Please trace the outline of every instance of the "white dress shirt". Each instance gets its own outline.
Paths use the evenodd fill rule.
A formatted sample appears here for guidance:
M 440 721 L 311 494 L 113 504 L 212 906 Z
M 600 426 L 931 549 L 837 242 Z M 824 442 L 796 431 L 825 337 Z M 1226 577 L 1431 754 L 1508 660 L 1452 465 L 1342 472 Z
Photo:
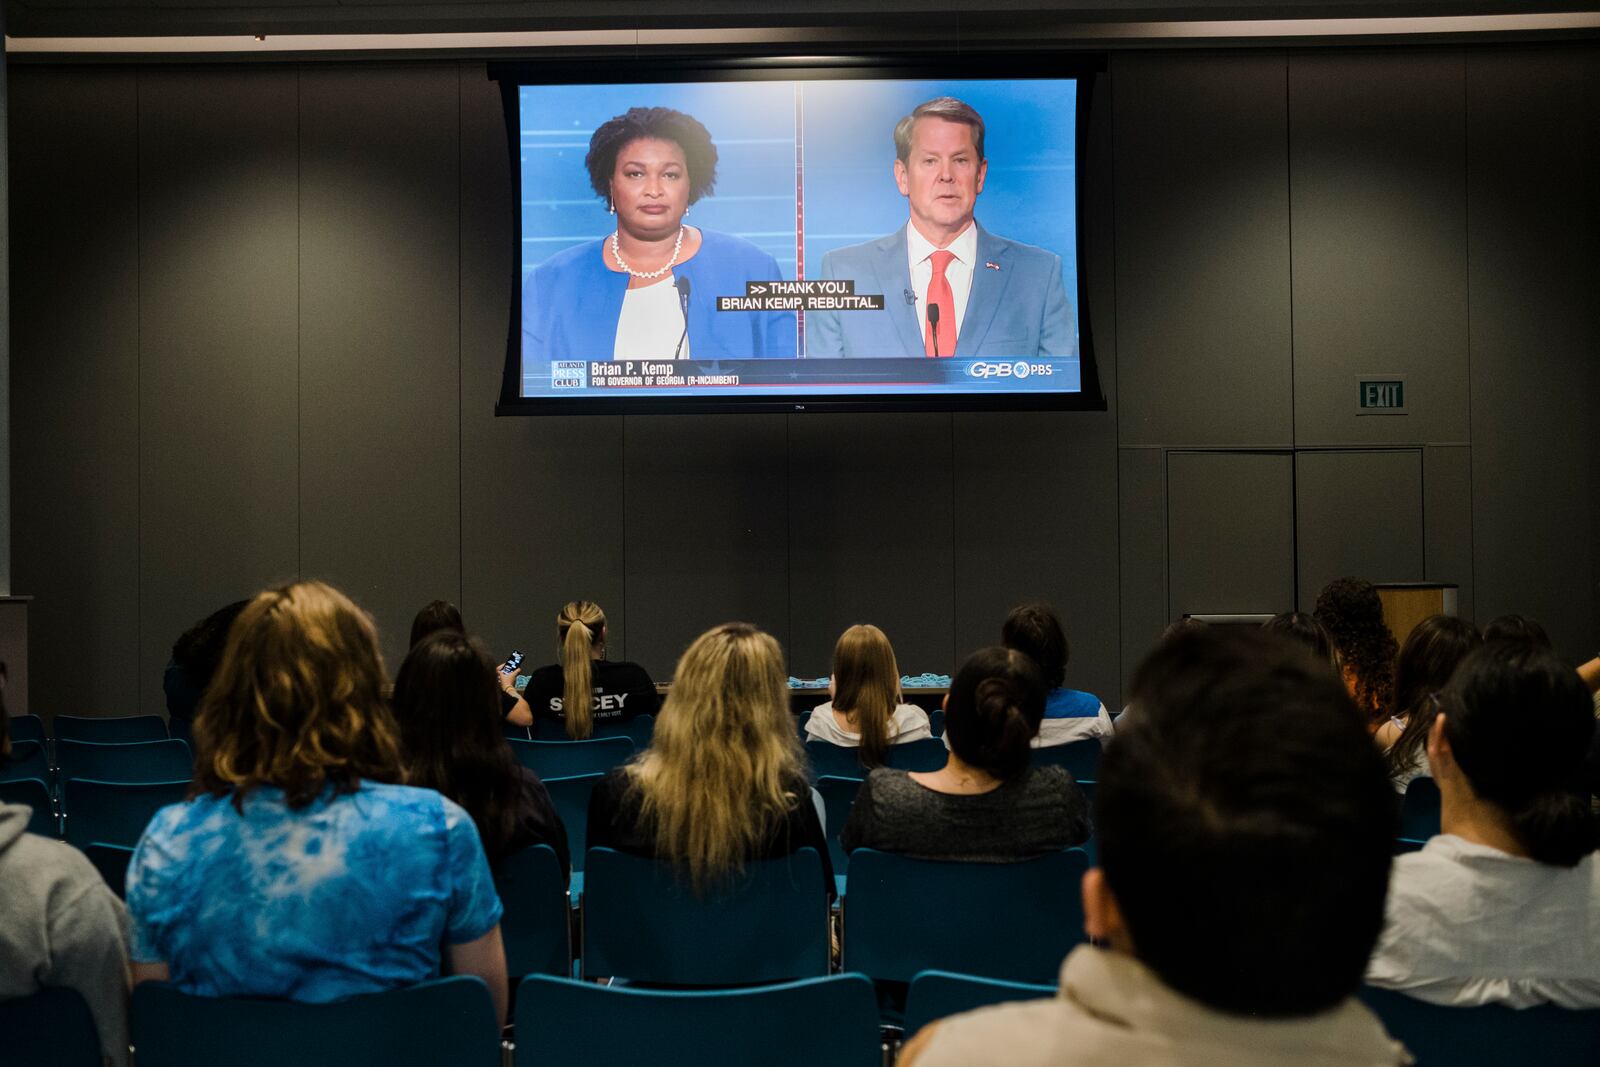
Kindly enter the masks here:
M 968 227 L 946 248 L 956 256 L 947 267 L 945 274 L 952 291 L 955 331 L 958 338 L 971 289 L 976 253 L 977 234 L 975 222 L 969 222 Z M 906 228 L 910 274 L 916 299 L 917 318 L 921 335 L 926 336 L 927 293 L 933 274 L 933 267 L 929 257 L 939 249 L 920 234 L 914 225 L 908 224 Z
M 1549 1002 L 1571 1009 L 1600 1007 L 1600 869 L 1592 852 L 1571 868 L 1538 863 L 1448 834 L 1431 838 L 1421 851 L 1396 857 L 1391 877 L 1384 930 L 1369 964 L 1367 980 L 1371 985 L 1400 990 L 1427 1002 L 1460 1006 L 1500 1003 L 1519 1009 Z

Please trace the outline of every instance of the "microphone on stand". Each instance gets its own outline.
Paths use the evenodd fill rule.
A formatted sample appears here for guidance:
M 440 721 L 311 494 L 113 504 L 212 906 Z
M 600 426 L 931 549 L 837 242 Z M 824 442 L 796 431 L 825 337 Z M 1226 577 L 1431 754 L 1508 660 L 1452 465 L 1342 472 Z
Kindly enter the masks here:
M 684 321 L 683 331 L 674 350 L 673 359 L 679 359 L 687 337 L 688 323 L 688 314 L 691 286 L 689 278 L 678 274 L 674 279 L 674 285 L 678 293 L 680 306 Z
M 940 357 L 938 346 L 938 326 L 940 315 L 940 309 L 938 303 L 928 302 L 926 310 L 926 317 L 932 339 L 932 355 L 935 359 Z

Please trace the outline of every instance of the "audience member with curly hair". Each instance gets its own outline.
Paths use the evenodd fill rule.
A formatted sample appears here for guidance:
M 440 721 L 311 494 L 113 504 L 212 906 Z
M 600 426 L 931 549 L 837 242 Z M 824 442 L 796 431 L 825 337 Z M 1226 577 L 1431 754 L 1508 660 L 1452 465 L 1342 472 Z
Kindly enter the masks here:
M 1387 717 L 1387 704 L 1392 688 L 1393 665 L 1398 652 L 1398 644 L 1384 620 L 1381 603 L 1373 583 L 1356 577 L 1343 577 L 1330 582 L 1318 596 L 1314 614 L 1332 635 L 1340 654 L 1346 684 L 1352 698 L 1368 720 L 1370 729 L 1375 730 Z

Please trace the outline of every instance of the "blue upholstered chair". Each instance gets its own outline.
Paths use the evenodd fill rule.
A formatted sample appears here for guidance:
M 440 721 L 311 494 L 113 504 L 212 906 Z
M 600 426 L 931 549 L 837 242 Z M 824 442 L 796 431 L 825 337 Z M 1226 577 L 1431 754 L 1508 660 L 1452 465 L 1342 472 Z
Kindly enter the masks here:
M 46 733 L 42 720 L 39 716 L 30 714 L 9 716 L 8 727 L 8 735 L 13 742 L 22 741 L 34 741 L 43 742 L 46 738 Z
M 632 741 L 636 751 L 648 747 L 653 735 L 654 715 L 640 715 L 628 720 L 617 722 L 596 721 L 593 725 L 592 739 L 625 737 Z M 529 735 L 531 739 L 543 741 L 569 742 L 562 721 L 548 718 L 536 719 Z
M 604 774 L 587 774 L 561 778 L 547 778 L 544 782 L 566 831 L 574 872 L 572 891 L 575 899 L 582 894 L 581 876 L 585 863 L 587 817 L 590 800 L 594 786 L 603 778 Z
M 1090 861 L 1082 849 L 1072 849 L 1021 862 L 1005 864 L 925 861 L 860 848 L 850 854 L 848 896 L 844 905 L 843 969 L 865 973 L 879 981 L 908 982 L 920 971 L 931 969 L 1037 984 L 1053 983 L 1067 951 L 1085 941 L 1080 885 Z
M 96 842 L 132 847 L 136 845 L 149 821 L 161 807 L 183 801 L 190 787 L 189 780 L 148 783 L 105 782 L 88 779 L 67 779 L 61 785 L 61 804 L 65 822 L 64 837 L 70 843 L 83 847 Z
M 193 756 L 187 744 L 177 738 L 142 742 L 114 743 L 56 740 L 55 747 L 59 779 L 79 778 L 129 783 L 174 781 L 193 777 Z
M 614 976 L 654 983 L 685 986 L 720 986 L 779 981 L 827 974 L 829 967 L 828 905 L 820 858 L 814 849 L 804 848 L 787 857 L 752 862 L 729 884 L 697 897 L 674 866 L 604 848 L 589 850 L 584 884 L 582 967 L 585 977 Z
M 125 898 L 125 892 L 127 871 L 134 851 L 132 847 L 95 842 L 83 847 L 83 851 L 119 898 Z
M 839 841 L 839 835 L 862 783 L 861 779 L 826 776 L 818 779 L 815 787 L 823 798 L 826 814 L 825 829 L 832 865 L 840 896 L 844 896 L 848 858 Z
M 1098 777 L 1098 766 L 1103 751 L 1100 740 L 1091 738 L 1066 744 L 1032 749 L 1033 763 L 1038 766 L 1060 766 L 1066 768 L 1078 782 L 1096 782 Z
M 592 1067 L 751 1067 L 878 1067 L 881 1061 L 876 1002 L 871 982 L 859 975 L 835 975 L 754 988 L 708 991 L 672 991 L 600 985 L 542 976 L 529 977 L 519 989 L 516 1011 L 516 1067 L 583 1064 Z
M 51 792 L 45 781 L 37 778 L 0 780 L 0 803 L 29 805 L 33 811 L 27 830 L 32 833 L 53 838 L 60 836 L 60 829 Z
M 46 987 L 28 996 L 0 1001 L 0 1061 L 19 1067 L 102 1067 L 103 1062 L 95 1023 L 86 1002 L 76 990 L 59 987 Z
M 508 973 L 514 977 L 535 973 L 569 976 L 571 972 L 570 924 L 565 871 L 561 870 L 557 855 L 551 846 L 542 844 L 521 850 L 505 858 L 496 880 L 496 887 L 504 909 L 501 925 Z
M 1390 1034 L 1409 1048 L 1419 1067 L 1498 1067 L 1509 1064 L 1536 1064 L 1540 1067 L 1591 1067 L 1600 1062 L 1600 1009 L 1576 1011 L 1549 1005 L 1517 1010 L 1505 1006 L 1451 1007 L 1432 1004 L 1393 990 L 1363 987 L 1358 996 L 1379 1016 Z
M 180 992 L 167 983 L 142 983 L 133 990 L 130 1027 L 139 1067 L 284 1067 L 348 1067 L 353 1064 L 381 1064 L 385 1067 L 499 1067 L 501 1054 L 500 1032 L 489 990 L 477 977 L 453 976 L 391 991 L 349 998 L 328 1004 L 303 1004 L 273 1000 L 199 997 Z
M 626 737 L 610 737 L 579 741 L 525 741 L 507 739 L 519 762 L 536 773 L 541 779 L 561 778 L 592 774 L 604 774 L 631 758 L 635 750 L 633 741 Z
M 169 735 L 165 720 L 159 716 L 147 715 L 120 717 L 84 717 L 56 715 L 52 723 L 51 732 L 56 741 L 71 740 L 105 743 L 125 743 L 168 739 Z
M 891 745 L 885 750 L 884 763 L 891 768 L 910 771 L 935 771 L 945 766 L 949 753 L 941 740 L 930 738 Z
M 0 765 L 0 782 L 27 779 L 38 779 L 45 782 L 51 781 L 51 769 L 45 748 L 45 742 L 41 740 L 12 740 L 11 752 L 4 765 Z
M 859 748 L 836 745 L 825 741 L 805 741 L 804 746 L 814 778 L 829 777 L 864 779 L 868 771 L 859 762 Z
M 1424 841 L 1440 833 L 1441 813 L 1441 799 L 1437 785 L 1431 777 L 1417 777 L 1409 783 L 1401 803 L 1401 822 L 1399 835 L 1402 839 Z
M 908 1038 L 928 1022 L 993 1004 L 1054 997 L 1057 986 L 1003 981 L 938 970 L 924 970 L 913 976 L 907 997 L 904 1033 Z

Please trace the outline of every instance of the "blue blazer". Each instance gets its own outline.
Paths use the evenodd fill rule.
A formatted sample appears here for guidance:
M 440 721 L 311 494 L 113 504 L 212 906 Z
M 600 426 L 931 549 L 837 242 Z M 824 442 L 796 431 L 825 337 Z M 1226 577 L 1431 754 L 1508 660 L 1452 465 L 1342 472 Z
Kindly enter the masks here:
M 1068 357 L 1076 354 L 1076 337 L 1058 255 L 1041 248 L 995 236 L 979 226 L 973 281 L 953 356 L 960 358 Z M 889 236 L 825 253 L 821 268 L 822 279 L 854 279 L 857 294 L 883 294 L 885 311 L 808 312 L 806 317 L 808 358 L 925 356 L 924 331 L 917 306 L 905 297 L 912 289 L 904 227 Z
M 533 270 L 524 284 L 522 315 L 524 368 L 551 360 L 612 360 L 617 328 L 629 275 L 608 270 L 601 257 L 606 238 L 562 250 Z M 702 245 L 693 258 L 673 268 L 674 276 L 690 279 L 691 287 L 688 318 L 689 354 L 697 360 L 795 357 L 797 349 L 796 318 L 792 312 L 716 311 L 716 297 L 745 295 L 745 281 L 777 281 L 783 277 L 774 258 L 742 238 L 701 229 Z

